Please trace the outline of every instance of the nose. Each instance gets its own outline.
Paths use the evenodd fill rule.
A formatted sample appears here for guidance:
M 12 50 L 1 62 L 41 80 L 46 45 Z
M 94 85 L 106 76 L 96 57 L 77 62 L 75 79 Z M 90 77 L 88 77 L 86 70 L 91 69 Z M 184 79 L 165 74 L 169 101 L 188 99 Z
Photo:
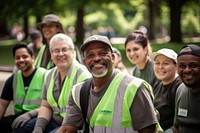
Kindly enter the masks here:
M 131 50 L 130 53 L 131 57 L 133 55 L 135 55 L 135 51 L 133 50 Z
M 162 62 L 159 66 L 160 69 L 163 68 L 164 64 Z
M 191 69 L 189 65 L 187 65 L 184 70 L 186 72 L 192 71 L 191 70 Z
M 97 54 L 96 54 L 93 59 L 96 61 L 100 60 L 101 58 L 101 56 Z
M 61 50 L 60 50 L 58 54 L 59 56 L 61 54 L 62 55 L 65 53 Z
M 20 61 L 24 61 L 24 59 L 25 58 L 21 57 L 17 60 Z

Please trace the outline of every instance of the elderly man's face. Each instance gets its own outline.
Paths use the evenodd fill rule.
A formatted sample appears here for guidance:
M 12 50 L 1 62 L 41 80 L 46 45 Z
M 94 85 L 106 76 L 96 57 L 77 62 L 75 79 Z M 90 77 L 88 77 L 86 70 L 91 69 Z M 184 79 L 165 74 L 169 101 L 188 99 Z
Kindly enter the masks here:
M 72 63 L 74 56 L 74 50 L 66 43 L 67 42 L 62 40 L 58 40 L 54 42 L 53 43 L 51 47 L 51 58 L 55 64 L 58 68 L 64 68 L 69 67 Z
M 185 84 L 187 86 L 194 89 L 198 88 L 200 89 L 200 61 L 200 57 L 192 55 L 186 54 L 188 55 L 183 55 L 179 56 L 177 60 L 178 64 L 178 72 L 181 79 Z
M 90 72 L 91 72 L 93 76 L 98 78 L 99 77 L 103 77 L 110 73 L 112 71 L 113 67 L 114 60 L 114 56 L 111 52 L 110 48 L 105 45 L 98 42 L 94 42 L 94 43 L 89 44 L 85 50 L 84 51 L 84 61 L 85 65 Z

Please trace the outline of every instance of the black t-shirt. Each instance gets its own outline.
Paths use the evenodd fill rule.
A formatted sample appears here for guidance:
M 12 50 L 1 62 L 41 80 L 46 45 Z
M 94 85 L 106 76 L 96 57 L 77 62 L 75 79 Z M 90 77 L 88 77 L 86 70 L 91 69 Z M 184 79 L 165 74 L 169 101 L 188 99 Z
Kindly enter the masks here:
M 162 82 L 155 84 L 153 88 L 154 88 L 154 97 L 155 95 L 154 104 L 155 108 L 159 111 L 160 117 L 160 124 L 164 131 L 165 130 L 169 128 L 173 125 L 173 121 L 175 112 L 175 98 L 177 89 L 182 82 L 178 76 L 173 82 L 167 85 L 163 85 Z
M 3 88 L 2 94 L 1 95 L 1 99 L 7 100 L 9 101 L 13 100 L 13 80 L 14 74 L 12 75 L 7 79 Z M 37 69 L 35 69 L 31 75 L 27 77 L 24 77 L 23 74 L 22 74 L 24 86 L 26 88 L 28 88 L 31 81 Z

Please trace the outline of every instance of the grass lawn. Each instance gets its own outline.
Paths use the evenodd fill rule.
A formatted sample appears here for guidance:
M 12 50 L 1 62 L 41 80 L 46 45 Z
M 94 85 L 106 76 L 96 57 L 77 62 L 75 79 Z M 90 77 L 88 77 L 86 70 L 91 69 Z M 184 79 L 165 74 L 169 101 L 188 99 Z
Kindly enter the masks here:
M 14 62 L 12 54 L 12 48 L 15 43 L 17 43 L 17 41 L 15 40 L 7 40 L 5 41 L 0 41 L 0 66 L 14 66 Z M 191 44 L 189 43 L 180 43 L 182 44 L 176 43 L 165 43 L 161 44 L 151 43 L 152 51 L 156 51 L 162 48 L 168 48 L 172 49 L 176 52 L 178 52 L 181 47 L 187 44 Z M 122 55 L 123 61 L 126 67 L 131 67 L 134 65 L 130 63 L 126 56 L 124 46 L 123 44 L 114 44 L 116 45 L 112 45 L 117 48 L 121 51 Z M 200 45 L 200 41 L 199 43 L 192 43 L 195 44 Z
M 14 64 L 13 56 L 12 55 L 12 51 L 13 45 L 17 43 L 17 41 L 15 40 L 6 40 L 4 41 L 0 41 L 0 65 L 3 66 L 13 66 Z

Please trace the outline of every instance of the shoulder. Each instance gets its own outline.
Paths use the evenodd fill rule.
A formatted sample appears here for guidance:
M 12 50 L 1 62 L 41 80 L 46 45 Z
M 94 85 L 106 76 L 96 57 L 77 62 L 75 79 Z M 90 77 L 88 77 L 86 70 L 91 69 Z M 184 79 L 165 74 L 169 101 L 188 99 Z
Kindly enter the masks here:
M 139 90 L 142 88 L 143 89 L 151 95 L 153 94 L 151 85 L 144 80 L 140 78 L 134 76 L 128 75 L 130 74 L 125 74 L 125 78 L 128 80 L 126 80 L 127 82 L 125 83 L 129 83 L 129 86 L 134 86 L 135 89 L 135 87 Z
M 81 82 L 74 85 L 73 87 L 73 91 L 77 91 L 80 92 L 80 90 L 85 88 L 86 86 L 87 84 L 87 86 L 91 85 L 91 82 L 92 78 L 89 78 Z
M 177 90 L 182 83 L 181 79 L 178 77 L 173 81 L 173 82 L 171 86 L 172 86 L 172 90 L 175 91 L 175 94 Z
M 14 74 L 12 74 L 6 81 L 6 82 L 10 82 L 8 83 L 13 82 Z
M 154 61 L 153 60 L 149 58 L 147 64 L 150 65 L 148 64 L 153 65 L 154 63 Z
M 58 71 L 57 67 L 54 67 L 49 70 L 46 70 L 45 74 L 46 80 L 48 80 L 52 78 L 53 73 L 59 72 Z
M 37 67 L 37 70 L 35 70 L 44 74 L 46 71 L 47 73 L 47 69 L 41 67 Z
M 189 89 L 190 88 L 186 87 L 184 83 L 181 83 L 177 89 L 176 95 L 176 99 L 180 99 L 182 96 L 183 95 L 187 93 Z

